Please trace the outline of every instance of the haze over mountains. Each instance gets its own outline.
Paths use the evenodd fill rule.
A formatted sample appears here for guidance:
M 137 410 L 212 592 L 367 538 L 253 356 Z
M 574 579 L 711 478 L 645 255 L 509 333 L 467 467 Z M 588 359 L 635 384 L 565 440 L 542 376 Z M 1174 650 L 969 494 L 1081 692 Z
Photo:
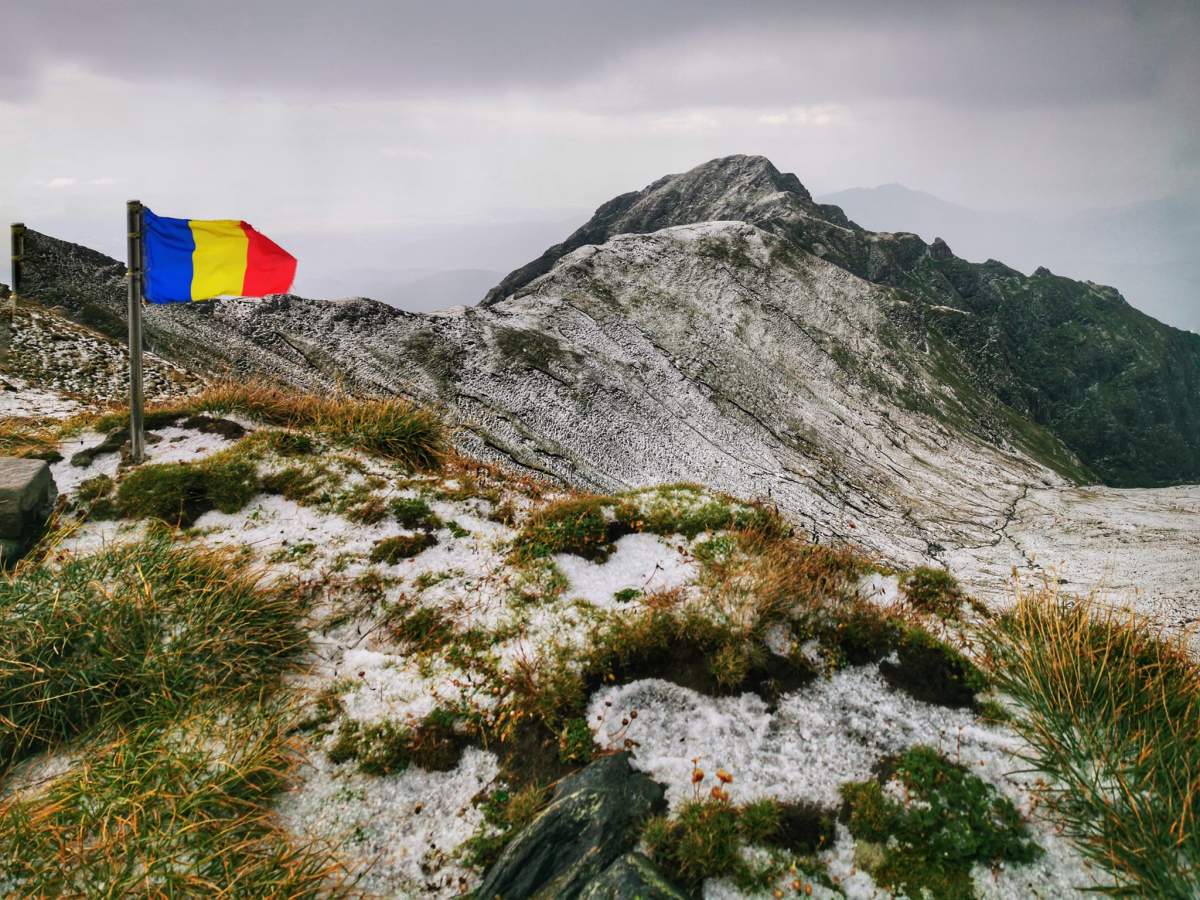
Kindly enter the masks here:
M 1059 216 L 984 211 L 965 207 L 896 183 L 872 188 L 855 188 L 821 196 L 820 201 L 841 206 L 849 217 L 869 230 L 912 231 L 930 241 L 939 236 L 949 242 L 959 257 L 980 262 L 994 257 L 1028 274 L 1042 265 L 1059 274 L 1116 287 L 1134 307 L 1174 326 L 1200 332 L 1200 197 L 1178 196 L 1113 209 L 1099 209 Z

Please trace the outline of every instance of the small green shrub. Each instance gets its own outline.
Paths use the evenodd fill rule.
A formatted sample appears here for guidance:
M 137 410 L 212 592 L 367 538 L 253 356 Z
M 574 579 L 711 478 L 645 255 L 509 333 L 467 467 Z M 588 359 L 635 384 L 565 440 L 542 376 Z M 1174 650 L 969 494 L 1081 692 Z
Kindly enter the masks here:
M 445 710 L 435 709 L 414 726 L 385 721 L 364 725 L 354 720 L 344 720 L 328 753 L 330 760 L 335 763 L 357 760 L 359 769 L 365 773 L 382 776 L 405 770 L 411 765 L 430 771 L 449 771 L 457 765 L 467 741 L 466 736 L 457 732 L 457 715 Z
M 705 800 L 698 798 L 685 804 L 671 817 L 656 817 L 648 821 L 641 835 L 649 853 L 675 881 L 695 892 L 707 878 L 731 878 L 744 892 L 760 893 L 785 873 L 816 873 L 815 881 L 829 881 L 815 855 L 835 834 L 832 814 L 802 805 L 786 805 L 767 798 L 740 806 L 732 805 L 724 788 L 717 786 Z M 770 851 L 766 860 L 754 862 L 743 851 L 750 845 Z M 695 776 L 703 780 L 703 773 L 696 769 Z
M 370 561 L 374 563 L 395 564 L 403 560 L 416 556 L 425 550 L 437 544 L 437 539 L 430 533 L 419 533 L 414 535 L 403 535 L 383 539 L 375 543 L 370 555 Z
M 124 477 L 117 490 L 116 506 L 122 516 L 130 518 L 156 518 L 185 528 L 205 512 L 215 509 L 228 513 L 239 511 L 259 490 L 255 467 L 248 461 L 232 456 L 219 454 L 197 463 L 146 464 L 136 468 Z
M 622 522 L 621 511 L 629 519 L 633 510 L 616 511 L 609 497 L 584 497 L 554 502 L 536 511 L 530 518 L 513 544 L 518 560 L 525 562 L 566 552 L 602 563 L 611 552 L 613 542 L 629 529 Z
M 591 761 L 594 753 L 594 748 L 592 732 L 586 720 L 582 718 L 572 718 L 565 723 L 559 735 L 559 756 L 564 763 L 573 764 L 585 764 Z
M 656 817 L 647 823 L 642 836 L 650 856 L 682 884 L 694 891 L 708 878 L 732 877 L 740 880 L 746 877 L 746 864 L 741 855 L 742 839 L 737 808 L 726 802 L 715 799 L 685 803 L 672 818 Z
M 396 498 L 390 505 L 390 512 L 402 528 L 417 529 L 433 530 L 441 526 L 441 521 L 423 499 L 417 498 Z
M 738 546 L 737 541 L 729 535 L 719 535 L 696 544 L 693 550 L 693 555 L 703 563 L 718 564 L 726 562 L 736 553 Z
M 931 748 L 916 746 L 886 765 L 877 780 L 843 784 L 844 815 L 853 837 L 875 846 L 875 851 L 862 857 L 871 859 L 871 873 L 880 886 L 909 895 L 968 899 L 975 896 L 970 872 L 974 864 L 1029 863 L 1042 854 L 1013 804 L 990 785 L 956 764 L 950 763 Z M 903 801 L 884 789 L 893 780 L 903 791 Z
M 955 577 L 945 569 L 926 567 L 919 567 L 901 575 L 900 588 L 906 602 L 915 609 L 948 619 L 957 618 L 960 614 L 965 596 Z
M 695 485 L 667 485 L 608 496 L 584 496 L 554 502 L 534 511 L 513 543 L 516 560 L 525 563 L 563 552 L 602 563 L 612 551 L 614 542 L 624 535 L 633 533 L 680 534 L 690 539 L 703 532 L 733 529 L 778 536 L 786 532 L 786 527 L 773 511 L 710 493 Z
M 642 596 L 644 592 L 639 589 L 630 587 L 616 591 L 613 596 L 616 601 L 620 603 L 629 603 Z

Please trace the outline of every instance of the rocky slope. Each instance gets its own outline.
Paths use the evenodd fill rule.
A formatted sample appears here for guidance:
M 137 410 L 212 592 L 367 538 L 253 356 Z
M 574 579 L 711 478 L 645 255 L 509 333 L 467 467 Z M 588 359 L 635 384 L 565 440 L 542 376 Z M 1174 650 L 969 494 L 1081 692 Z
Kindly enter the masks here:
M 781 174 L 762 157 L 728 157 L 609 201 L 584 228 L 502 282 L 479 308 L 417 317 L 365 299 L 331 302 L 288 297 L 151 308 L 147 316 L 148 346 L 160 354 L 208 369 L 268 374 L 309 388 L 341 383 L 358 390 L 407 395 L 438 407 L 462 427 L 459 442 L 473 452 L 593 490 L 692 479 L 735 494 L 767 498 L 821 539 L 845 538 L 896 562 L 966 560 L 968 571 L 1040 570 L 1009 529 L 1029 491 L 1057 491 L 1100 474 L 1116 485 L 1200 479 L 1200 338 L 1162 326 L 1128 307 L 1114 291 L 1041 273 L 1029 279 L 995 262 L 973 265 L 913 235 L 867 233 L 833 207 L 816 205 L 795 176 Z M 32 277 L 22 291 L 94 319 L 103 307 L 118 321 L 123 300 L 118 263 L 30 231 Z M 1179 597 L 1185 619 L 1197 586 L 1185 584 Z M 1061 559 L 1049 534 L 1044 559 Z

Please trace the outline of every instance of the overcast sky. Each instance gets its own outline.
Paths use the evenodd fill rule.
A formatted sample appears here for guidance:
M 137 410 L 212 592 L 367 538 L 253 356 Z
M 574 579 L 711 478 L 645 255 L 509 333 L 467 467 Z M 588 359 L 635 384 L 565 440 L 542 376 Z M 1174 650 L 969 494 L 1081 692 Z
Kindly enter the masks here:
M 511 268 L 612 196 L 720 154 L 763 153 L 817 193 L 897 181 L 976 208 L 1062 213 L 1200 191 L 1200 2 L 870 2 L 862 3 L 540 0 L 501 2 L 333 0 L 0 0 L 0 215 L 117 253 L 123 248 L 123 201 L 137 196 L 160 213 L 190 217 L 242 217 L 301 252 L 301 282 L 358 267 Z

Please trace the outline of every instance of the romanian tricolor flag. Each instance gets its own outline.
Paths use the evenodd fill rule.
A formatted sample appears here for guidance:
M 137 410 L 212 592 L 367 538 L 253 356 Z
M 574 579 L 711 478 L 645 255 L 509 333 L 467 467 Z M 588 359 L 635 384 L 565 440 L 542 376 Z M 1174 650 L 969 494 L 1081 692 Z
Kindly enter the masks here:
M 289 292 L 293 281 L 297 263 L 294 257 L 245 222 L 237 220 L 198 220 L 161 217 L 143 207 L 142 231 L 145 273 L 144 294 L 146 300 L 156 303 L 186 302 L 224 296 L 244 296 L 255 297 Z

